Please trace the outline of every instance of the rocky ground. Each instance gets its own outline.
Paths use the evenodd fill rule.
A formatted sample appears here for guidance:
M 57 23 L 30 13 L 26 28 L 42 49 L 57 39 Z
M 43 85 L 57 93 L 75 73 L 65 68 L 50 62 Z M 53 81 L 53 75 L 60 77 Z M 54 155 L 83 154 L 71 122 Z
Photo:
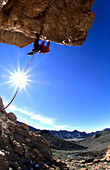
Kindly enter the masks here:
M 52 158 L 52 153 L 50 147 L 49 142 L 46 140 L 40 135 L 30 131 L 28 125 L 21 123 L 21 125 L 16 124 L 16 120 L 17 120 L 16 116 L 12 113 L 7 113 L 6 111 L 2 111 L 3 107 L 2 99 L 0 98 L 0 146 L 0 170 L 21 170 L 46 169 L 65 169 L 66 165 L 61 162 L 58 162 Z
M 52 150 L 53 156 L 56 160 L 60 162 L 60 161 L 66 164 L 69 170 L 109 170 L 110 168 L 110 150 L 109 147 L 107 151 L 97 152 L 87 152 L 83 153 L 79 151 L 80 152 L 70 151 L 64 151 Z M 74 158 L 73 156 L 74 154 Z
M 109 170 L 110 168 L 110 161 L 103 160 L 97 159 L 89 159 L 83 160 L 85 159 L 81 160 L 69 160 L 69 159 L 64 162 L 67 163 L 69 170 L 80 170 L 78 169 L 83 170 Z
M 51 150 L 49 142 L 41 136 L 38 132 L 34 132 L 30 131 L 28 125 L 21 123 L 21 125 L 20 125 L 16 123 L 17 119 L 17 117 L 12 113 L 7 113 L 6 111 L 2 111 L 3 107 L 2 99 L 0 97 L 0 170 L 35 170 L 37 169 L 42 170 L 46 169 L 55 170 L 80 170 L 78 169 L 87 170 L 104 170 L 110 169 L 110 146 L 106 149 L 98 151 L 86 151 L 86 149 L 82 150 L 82 147 L 79 151 L 79 145 L 76 151 L 75 148 L 73 151 L 65 150 L 66 151 L 61 150 L 57 150 L 53 149 Z M 102 133 L 107 135 L 108 133 L 107 131 L 106 133 Z M 101 133 L 100 136 L 102 137 Z

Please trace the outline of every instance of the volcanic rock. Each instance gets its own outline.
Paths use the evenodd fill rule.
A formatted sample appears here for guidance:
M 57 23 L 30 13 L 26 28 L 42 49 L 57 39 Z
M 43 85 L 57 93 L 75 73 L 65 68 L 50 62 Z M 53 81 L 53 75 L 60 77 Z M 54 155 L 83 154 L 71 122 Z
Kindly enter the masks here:
M 15 123 L 16 123 L 17 119 L 17 117 L 11 112 L 9 113 L 7 114 L 9 115 L 7 115 L 9 119 Z
M 73 46 L 81 46 L 86 39 L 87 33 L 90 28 L 95 17 L 95 13 L 91 12 L 91 7 L 93 4 L 95 0 L 30 0 L 32 1 L 26 0 L 1 0 L 0 3 L 0 42 L 17 45 L 17 46 L 22 47 L 23 47 L 33 42 L 35 37 L 35 33 L 39 33 L 40 35 L 40 39 L 44 39 L 56 42 L 61 44 Z
M 1 96 L 0 98 L 0 109 L 1 111 L 4 107 L 3 102 Z
M 21 123 L 21 125 L 16 124 L 16 119 L 17 119 L 15 115 L 11 113 L 8 113 L 0 112 L 0 170 L 17 170 L 15 169 L 23 170 L 21 169 L 25 170 L 36 169 L 36 164 L 39 168 L 40 169 L 47 169 L 48 166 L 50 170 L 53 166 L 53 162 L 55 164 L 54 160 L 52 158 L 52 153 L 50 147 L 50 146 L 47 140 L 43 139 L 44 138 L 40 135 L 29 131 L 28 125 L 24 124 L 26 123 Z M 64 165 L 62 164 L 58 166 L 59 169 Z M 0 106 L 4 105 L 3 104 L 1 99 L 0 102 L 1 100 Z
M 21 123 L 21 127 L 24 129 L 29 131 L 29 129 L 28 125 L 24 124 L 26 123 Z
M 108 148 L 106 154 L 104 158 L 105 159 L 108 161 L 110 161 L 110 145 L 108 145 Z

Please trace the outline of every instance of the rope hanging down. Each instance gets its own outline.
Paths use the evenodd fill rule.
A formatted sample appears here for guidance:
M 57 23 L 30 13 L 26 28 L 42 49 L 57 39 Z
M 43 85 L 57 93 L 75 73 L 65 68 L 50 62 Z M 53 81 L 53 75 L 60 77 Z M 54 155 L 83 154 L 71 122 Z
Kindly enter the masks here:
M 15 98 L 17 94 L 20 89 L 20 86 L 19 86 L 15 93 L 15 94 L 12 99 L 6 107 L 5 107 L 1 110 L 0 111 L 1 112 L 7 108 L 8 108 L 11 103 L 12 103 Z M 35 53 L 34 53 L 29 63 L 25 72 L 26 74 L 32 61 L 35 55 Z M 40 47 L 40 45 L 37 50 L 35 51 L 38 51 Z

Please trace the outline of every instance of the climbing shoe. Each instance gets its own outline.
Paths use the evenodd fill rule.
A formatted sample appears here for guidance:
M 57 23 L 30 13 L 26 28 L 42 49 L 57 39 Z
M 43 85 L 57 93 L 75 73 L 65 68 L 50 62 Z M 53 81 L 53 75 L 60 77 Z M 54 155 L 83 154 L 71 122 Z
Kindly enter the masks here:
M 26 54 L 28 55 L 33 55 L 33 52 L 29 52 L 29 53 Z

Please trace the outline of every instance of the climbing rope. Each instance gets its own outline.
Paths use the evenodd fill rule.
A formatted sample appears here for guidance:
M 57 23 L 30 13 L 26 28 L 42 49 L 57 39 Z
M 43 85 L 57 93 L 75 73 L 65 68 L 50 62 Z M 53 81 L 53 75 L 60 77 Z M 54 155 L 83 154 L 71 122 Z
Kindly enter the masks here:
M 6 107 L 5 107 L 1 110 L 0 111 L 1 112 L 5 110 L 7 108 L 8 108 L 11 103 L 12 103 L 20 89 L 20 86 L 19 86 L 15 93 L 15 94 L 12 99 Z M 33 59 L 35 55 L 35 53 L 34 53 L 29 63 L 25 72 L 26 74 L 28 70 Z M 40 45 L 37 50 L 35 51 L 38 51 L 40 47 Z

